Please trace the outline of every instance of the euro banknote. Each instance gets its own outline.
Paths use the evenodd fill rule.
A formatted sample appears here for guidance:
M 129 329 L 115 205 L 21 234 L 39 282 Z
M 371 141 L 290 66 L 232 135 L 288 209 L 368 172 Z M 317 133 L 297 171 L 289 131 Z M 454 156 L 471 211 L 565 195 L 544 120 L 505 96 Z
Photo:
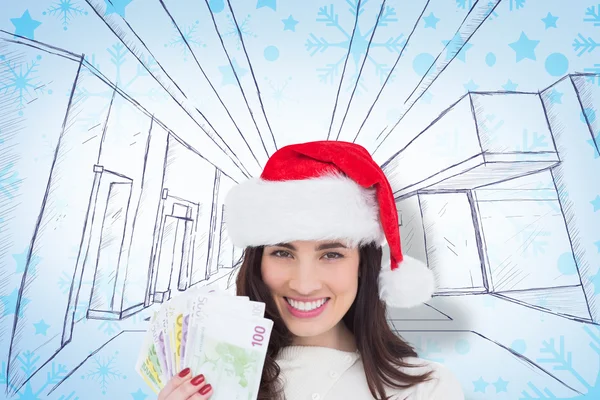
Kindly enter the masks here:
M 168 381 L 182 370 L 189 367 L 194 375 L 202 373 L 213 387 L 212 399 L 238 399 L 251 400 L 256 398 L 273 323 L 264 317 L 265 303 L 250 301 L 248 297 L 234 296 L 226 292 L 205 287 L 193 287 L 164 303 L 152 314 L 136 364 L 136 370 L 153 392 L 158 393 Z

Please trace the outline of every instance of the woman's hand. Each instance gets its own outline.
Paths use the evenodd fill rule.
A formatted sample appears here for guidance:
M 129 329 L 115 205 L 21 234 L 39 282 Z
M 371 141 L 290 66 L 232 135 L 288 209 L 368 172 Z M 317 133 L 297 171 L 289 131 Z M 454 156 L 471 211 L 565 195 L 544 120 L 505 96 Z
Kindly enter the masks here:
M 209 399 L 213 392 L 211 385 L 206 382 L 203 375 L 192 377 L 190 369 L 186 368 L 170 380 L 160 392 L 158 396 L 158 400 L 204 400 Z

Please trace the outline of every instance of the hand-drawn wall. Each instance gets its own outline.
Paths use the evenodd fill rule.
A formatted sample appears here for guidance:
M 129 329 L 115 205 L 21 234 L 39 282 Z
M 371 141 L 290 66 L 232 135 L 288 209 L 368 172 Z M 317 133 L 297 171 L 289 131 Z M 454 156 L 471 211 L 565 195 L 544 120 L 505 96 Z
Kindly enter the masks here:
M 215 285 L 232 290 L 242 251 L 229 243 L 223 218 L 223 197 L 233 185 L 258 174 L 270 154 L 288 143 L 322 139 L 354 141 L 365 146 L 383 167 L 395 191 L 404 250 L 425 261 L 438 277 L 439 290 L 430 302 L 412 310 L 390 310 L 390 324 L 416 347 L 422 357 L 445 363 L 455 371 L 469 399 L 600 399 L 600 178 L 600 63 L 600 5 L 597 1 L 469 0 L 337 0 L 299 4 L 277 1 L 8 0 L 0 11 L 0 374 L 1 398 L 77 400 L 82 399 L 148 399 L 154 397 L 133 368 L 150 313 L 169 297 L 194 285 Z

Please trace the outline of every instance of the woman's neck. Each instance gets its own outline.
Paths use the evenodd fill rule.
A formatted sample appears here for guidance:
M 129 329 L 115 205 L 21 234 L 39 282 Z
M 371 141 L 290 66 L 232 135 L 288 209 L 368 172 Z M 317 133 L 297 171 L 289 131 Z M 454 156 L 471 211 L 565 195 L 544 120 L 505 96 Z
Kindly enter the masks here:
M 308 337 L 300 337 L 296 336 L 293 338 L 292 345 L 301 346 L 315 346 L 331 348 L 343 351 L 347 351 L 351 352 L 357 350 L 355 338 L 351 331 L 341 322 L 330 330 L 319 335 Z

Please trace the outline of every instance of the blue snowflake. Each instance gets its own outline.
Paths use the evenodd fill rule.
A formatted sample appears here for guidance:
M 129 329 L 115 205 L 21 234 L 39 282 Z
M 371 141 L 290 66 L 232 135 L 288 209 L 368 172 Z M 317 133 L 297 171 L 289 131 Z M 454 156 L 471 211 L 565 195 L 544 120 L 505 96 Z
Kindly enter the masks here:
M 50 15 L 55 16 L 61 19 L 64 31 L 68 30 L 68 26 L 72 19 L 78 16 L 84 15 L 88 15 L 88 11 L 85 10 L 78 5 L 75 1 L 71 0 L 58 0 L 58 2 L 54 3 L 49 9 L 41 14 L 46 15 Z
M 6 82 L 0 81 L 0 93 L 15 95 L 14 102 L 20 116 L 24 115 L 24 109 L 28 103 L 36 99 L 39 94 L 46 93 L 51 94 L 52 90 L 46 90 L 45 85 L 40 82 L 37 75 L 39 71 L 37 69 L 40 65 L 41 55 L 38 55 L 34 61 L 28 62 L 12 62 L 4 56 L 0 57 L 0 76 L 7 76 Z
M 596 74 L 587 77 L 587 81 L 591 83 L 592 84 L 596 84 L 600 87 L 600 64 L 594 64 L 594 67 L 588 68 L 584 68 L 584 72 L 587 73 Z
M 206 45 L 199 39 L 197 34 L 198 30 L 199 21 L 195 21 L 194 23 L 184 28 L 182 32 L 183 36 L 177 31 L 174 35 L 170 42 L 164 45 L 166 47 L 180 47 L 183 56 L 183 60 L 187 61 L 188 57 L 191 53 L 189 47 L 206 47 Z
M 6 362 L 2 362 L 0 373 L 0 384 L 6 387 L 9 394 L 16 394 L 20 400 L 36 400 L 41 398 L 42 393 L 66 378 L 68 372 L 65 365 L 52 362 L 50 371 L 46 373 L 44 382 L 38 387 L 35 388 L 30 380 L 20 388 L 10 382 L 6 374 L 7 370 Z M 19 365 L 11 365 L 11 370 L 19 370 L 23 372 L 28 379 L 38 368 L 37 364 L 40 359 L 34 352 L 28 351 L 24 351 L 15 360 Z M 69 400 L 77 400 L 77 398 L 73 398 L 75 392 L 71 392 L 66 398 L 62 397 L 60 399 Z
M 105 334 L 111 336 L 118 332 L 122 331 L 118 322 L 113 320 L 105 320 L 98 326 L 98 330 L 102 331 Z
M 498 140 L 499 136 L 500 130 L 504 124 L 504 120 L 496 118 L 496 115 L 492 114 L 486 114 L 484 118 L 478 119 L 478 126 L 481 138 L 485 138 L 486 148 L 483 150 L 486 151 L 490 148 L 492 144 Z
M 594 26 L 600 26 L 600 3 L 599 3 L 596 10 L 596 6 L 591 6 L 586 9 L 585 15 L 586 17 L 582 20 L 585 22 L 590 22 L 594 24 Z
M 285 90 L 292 79 L 292 77 L 290 77 L 281 84 L 273 82 L 270 78 L 266 77 L 265 78 L 269 86 L 272 91 L 272 97 L 275 101 L 278 108 L 282 104 L 287 100 L 288 100 L 285 95 Z
M 575 52 L 578 52 L 579 57 L 583 55 L 586 51 L 589 53 L 593 52 L 596 48 L 600 47 L 600 43 L 595 42 L 591 37 L 585 38 L 580 32 L 577 39 L 575 38 L 572 45 Z
M 18 172 L 13 169 L 14 163 L 9 163 L 3 167 L 0 171 L 0 196 L 4 196 L 11 200 L 15 197 L 16 192 L 21 182 L 18 178 Z
M 350 50 L 355 66 L 354 73 L 348 86 L 349 91 L 353 88 L 359 78 L 362 59 L 366 54 L 372 33 L 376 26 L 386 26 L 390 23 L 397 21 L 395 8 L 386 6 L 377 24 L 370 27 L 363 33 L 360 27 L 360 21 L 356 28 L 354 37 L 350 31 L 341 26 L 338 15 L 334 10 L 334 4 L 328 6 L 320 7 L 316 21 L 324 23 L 327 27 L 332 27 L 342 34 L 343 40 L 336 42 L 331 42 L 324 38 L 311 33 L 305 44 L 307 50 L 312 57 L 318 52 L 323 53 L 331 49 L 336 48 L 343 50 L 339 59 L 323 68 L 318 68 L 320 82 L 333 84 L 334 78 L 338 76 L 341 68 L 346 58 L 347 51 L 352 39 L 352 46 Z M 372 55 L 372 49 L 382 48 L 392 52 L 399 53 L 406 43 L 405 35 L 401 34 L 396 37 L 391 37 L 384 42 L 377 42 L 373 40 L 370 45 L 370 50 L 367 59 L 374 67 L 375 75 L 380 78 L 380 83 L 384 82 L 392 68 L 385 64 L 377 62 L 376 58 Z M 357 0 L 345 0 L 350 7 L 349 11 L 355 17 L 363 12 L 364 1 L 359 11 Z M 389 79 L 394 80 L 394 74 Z M 363 88 L 365 87 L 359 82 Z
M 253 33 L 250 27 L 250 22 L 251 16 L 247 15 L 237 27 L 233 17 L 229 14 L 227 14 L 227 18 L 229 22 L 228 26 L 228 30 L 222 33 L 221 36 L 224 38 L 231 37 L 235 38 L 237 50 L 241 50 L 242 46 L 242 38 L 255 38 L 258 36 L 254 33 Z M 239 32 L 237 31 L 239 26 Z
M 99 382 L 102 394 L 106 394 L 110 381 L 124 380 L 127 379 L 126 375 L 122 374 L 117 370 L 115 365 L 118 352 L 117 350 L 112 356 L 102 358 L 97 355 L 93 357 L 94 367 L 90 369 L 86 375 L 82 375 L 81 379 L 90 379 Z
M 554 370 L 567 371 L 586 389 L 585 393 L 579 396 L 567 398 L 560 398 L 555 395 L 547 388 L 541 389 L 531 382 L 528 382 L 528 389 L 523 391 L 520 400 L 539 399 L 558 399 L 563 400 L 567 399 L 580 400 L 587 399 L 591 400 L 600 398 L 600 370 L 598 370 L 597 375 L 593 384 L 587 382 L 579 372 L 573 367 L 572 360 L 572 353 L 565 350 L 564 340 L 564 336 L 560 336 L 558 345 L 554 339 L 542 342 L 541 352 L 548 355 L 546 357 L 537 359 L 537 363 L 552 365 Z M 584 326 L 584 329 L 591 339 L 589 346 L 597 356 L 600 363 L 600 327 Z
M 414 347 L 419 357 L 425 360 L 442 363 L 445 362 L 443 358 L 439 357 L 443 352 L 438 342 L 430 337 L 425 339 L 421 336 L 419 336 L 415 343 L 411 343 Z
M 465 9 L 471 9 L 473 5 L 473 0 L 456 0 L 456 4 L 458 8 Z
M 514 9 L 519 9 L 524 7 L 526 2 L 526 0 L 510 0 L 509 3 L 509 10 L 511 11 Z
M 125 74 L 123 71 L 123 66 L 129 59 L 132 54 L 129 51 L 121 42 L 117 42 L 110 47 L 106 49 L 111 58 L 109 58 L 114 69 L 112 74 L 105 70 L 102 70 L 100 64 L 96 62 L 96 57 L 93 53 L 89 59 L 86 55 L 86 62 L 109 77 L 116 86 L 134 98 L 146 97 L 155 100 L 167 99 L 167 93 L 159 89 L 153 82 L 150 89 L 144 92 L 137 92 L 133 91 L 132 86 L 137 81 L 151 76 L 144 66 L 135 59 L 136 66 L 136 70 L 134 74 Z M 81 85 L 77 85 L 75 92 L 75 96 L 81 99 L 89 97 L 98 97 L 110 100 L 113 95 L 113 91 L 112 87 L 107 86 L 105 91 L 97 92 L 91 92 Z M 104 108 L 96 107 L 93 115 L 85 116 L 81 119 L 83 123 L 96 124 L 98 117 L 105 114 L 111 102 L 107 101 Z M 117 102 L 113 107 L 111 112 L 118 121 L 122 114 L 122 109 L 124 102 Z M 142 58 L 151 73 L 158 69 L 158 65 L 154 59 L 147 61 Z
M 527 129 L 524 129 L 522 133 L 522 140 L 521 144 L 517 145 L 515 148 L 516 151 L 523 154 L 518 154 L 517 159 L 519 161 L 527 161 L 529 154 L 525 153 L 534 153 L 544 151 L 542 152 L 550 151 L 550 143 L 546 135 L 541 134 L 541 135 L 536 132 L 529 133 Z

